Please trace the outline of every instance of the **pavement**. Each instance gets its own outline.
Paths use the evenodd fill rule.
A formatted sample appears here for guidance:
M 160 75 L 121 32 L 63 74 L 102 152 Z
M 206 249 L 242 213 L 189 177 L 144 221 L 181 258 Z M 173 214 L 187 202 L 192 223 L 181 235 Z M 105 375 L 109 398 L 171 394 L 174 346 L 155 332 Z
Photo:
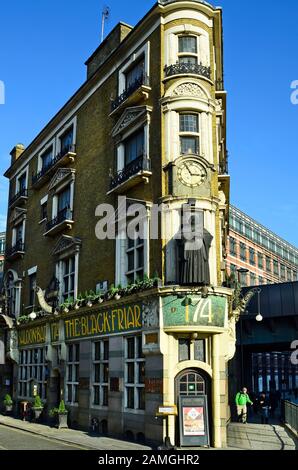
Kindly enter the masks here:
M 240 423 L 230 423 L 228 427 L 228 446 L 230 447 L 249 450 L 296 450 L 298 447 L 295 438 L 283 426 L 276 424 L 270 424 L 266 425 L 251 423 L 244 424 Z
M 110 450 L 121 451 L 126 450 L 130 451 L 137 450 L 152 450 L 152 448 L 147 446 L 132 442 L 100 436 L 94 436 L 82 431 L 70 429 L 58 429 L 42 424 L 28 422 L 13 418 L 8 416 L 0 415 L 0 426 L 2 425 L 13 429 L 33 434 L 37 436 L 55 441 L 60 444 L 66 444 L 87 450 Z

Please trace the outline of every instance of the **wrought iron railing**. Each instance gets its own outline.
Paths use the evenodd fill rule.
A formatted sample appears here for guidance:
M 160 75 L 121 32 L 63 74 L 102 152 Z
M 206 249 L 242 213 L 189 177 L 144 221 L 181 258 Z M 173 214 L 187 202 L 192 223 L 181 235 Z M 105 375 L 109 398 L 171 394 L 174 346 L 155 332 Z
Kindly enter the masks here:
M 17 253 L 24 253 L 25 251 L 25 246 L 22 240 L 18 240 L 13 246 L 9 247 L 6 248 L 5 255 L 8 258 Z
M 46 232 L 50 231 L 52 228 L 58 225 L 66 220 L 72 220 L 72 211 L 68 208 L 64 208 L 64 209 L 58 212 L 57 216 L 50 221 L 46 224 Z
M 288 424 L 297 434 L 298 432 L 298 405 L 287 400 L 282 400 L 281 405 L 281 415 L 282 421 L 284 424 Z
M 226 162 L 221 162 L 219 165 L 219 175 L 228 175 L 229 173 L 228 164 L 227 160 Z
M 150 159 L 145 156 L 141 156 L 131 162 L 127 165 L 120 171 L 116 175 L 116 176 L 111 179 L 110 190 L 115 188 L 133 176 L 142 171 L 151 171 L 151 163 Z
M 28 190 L 25 188 L 22 189 L 10 199 L 9 204 L 10 205 L 11 205 L 21 197 L 28 197 Z
M 209 79 L 211 79 L 211 69 L 209 66 L 205 66 L 200 63 L 201 64 L 184 63 L 180 63 L 178 62 L 176 63 L 165 67 L 164 71 L 165 73 L 165 77 L 169 77 L 174 75 L 187 74 L 191 74 L 200 75 L 205 77 Z
M 130 86 L 126 88 L 121 95 L 117 97 L 113 102 L 112 100 L 111 108 L 113 112 L 116 108 L 117 108 L 131 95 L 139 88 L 144 85 L 149 87 L 149 78 L 146 74 L 141 74 Z
M 50 169 L 56 165 L 56 163 L 69 153 L 75 153 L 76 149 L 75 145 L 71 144 L 71 145 L 67 146 L 60 151 L 53 159 L 44 166 L 43 166 L 41 170 L 35 174 L 32 175 L 32 185 L 33 185 L 45 175 Z

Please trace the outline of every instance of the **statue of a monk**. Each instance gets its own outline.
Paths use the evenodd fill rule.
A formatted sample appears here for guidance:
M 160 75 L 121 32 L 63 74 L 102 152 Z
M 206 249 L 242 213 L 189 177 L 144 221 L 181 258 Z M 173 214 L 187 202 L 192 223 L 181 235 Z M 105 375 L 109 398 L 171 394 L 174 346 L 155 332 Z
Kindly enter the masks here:
M 181 239 L 179 242 L 179 283 L 182 285 L 210 285 L 209 254 L 210 247 L 213 237 L 203 226 L 203 215 L 202 213 L 198 223 L 197 215 L 190 216 L 190 223 L 182 228 Z

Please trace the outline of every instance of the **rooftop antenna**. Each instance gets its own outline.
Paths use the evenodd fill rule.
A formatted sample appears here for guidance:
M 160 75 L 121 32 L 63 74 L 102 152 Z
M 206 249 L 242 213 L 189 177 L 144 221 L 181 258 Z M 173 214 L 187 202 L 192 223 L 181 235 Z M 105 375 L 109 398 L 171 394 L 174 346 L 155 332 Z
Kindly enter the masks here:
M 110 8 L 108 6 L 104 6 L 103 8 L 102 15 L 102 20 L 101 37 L 101 42 L 103 42 L 104 37 L 104 33 L 105 21 L 109 18 L 110 14 Z

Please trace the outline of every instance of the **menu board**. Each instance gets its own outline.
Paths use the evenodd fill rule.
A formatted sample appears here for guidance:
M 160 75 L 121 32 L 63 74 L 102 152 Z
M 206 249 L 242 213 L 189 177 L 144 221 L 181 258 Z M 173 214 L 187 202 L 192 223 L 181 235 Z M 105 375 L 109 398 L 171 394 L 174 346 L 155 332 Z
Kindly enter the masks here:
M 209 446 L 210 444 L 208 418 L 207 395 L 191 396 L 185 396 L 181 395 L 179 402 L 179 413 L 180 435 L 180 446 Z

